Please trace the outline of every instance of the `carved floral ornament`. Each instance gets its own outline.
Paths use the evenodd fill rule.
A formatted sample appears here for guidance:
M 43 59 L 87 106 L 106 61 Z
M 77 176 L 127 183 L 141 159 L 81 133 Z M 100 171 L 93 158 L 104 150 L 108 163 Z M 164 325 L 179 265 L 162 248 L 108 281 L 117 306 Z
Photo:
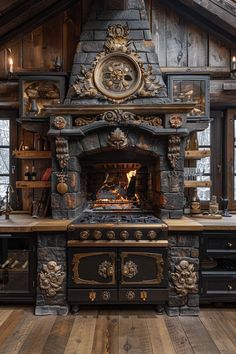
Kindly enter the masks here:
M 59 130 L 64 129 L 66 125 L 66 121 L 64 117 L 60 116 L 56 116 L 53 121 L 53 124 L 54 128 Z
M 114 131 L 109 134 L 107 140 L 108 144 L 116 149 L 121 149 L 125 148 L 128 144 L 128 140 L 126 135 L 125 134 L 121 129 L 117 128 Z
M 178 294 L 186 296 L 188 293 L 197 292 L 197 273 L 194 269 L 194 264 L 192 264 L 186 260 L 181 260 L 179 264 L 174 268 L 176 268 L 176 272 L 171 274 L 172 280 L 176 290 Z
M 39 279 L 39 285 L 40 289 L 44 291 L 48 297 L 51 297 L 56 295 L 59 290 L 60 290 L 64 280 L 65 276 L 65 272 L 62 271 L 62 266 L 57 264 L 55 261 L 50 261 L 46 264 L 42 264 L 42 270 L 38 273 Z
M 97 54 L 88 71 L 81 64 L 81 71 L 72 85 L 69 92 L 74 96 L 108 99 L 113 102 L 120 103 L 132 98 L 139 97 L 153 97 L 157 96 L 164 91 L 164 86 L 159 80 L 157 76 L 153 74 L 153 70 L 150 64 L 145 68 L 143 62 L 138 54 L 130 48 L 131 41 L 127 38 L 130 32 L 127 25 L 116 24 L 108 26 L 106 40 L 104 44 L 104 51 Z
M 171 115 L 170 119 L 169 117 L 170 126 L 173 128 L 178 128 L 182 126 L 183 124 L 183 117 L 180 115 L 179 115 L 173 114 L 175 115 Z
M 163 128 L 162 122 L 162 118 L 158 116 L 154 115 L 146 116 L 137 115 L 133 113 L 119 109 L 113 109 L 115 110 L 108 111 L 102 114 L 100 114 L 96 116 L 89 116 L 79 117 L 75 119 L 75 126 L 79 127 L 82 126 L 88 125 L 97 121 L 106 121 L 106 122 L 111 124 L 128 123 L 149 125 L 154 127 Z

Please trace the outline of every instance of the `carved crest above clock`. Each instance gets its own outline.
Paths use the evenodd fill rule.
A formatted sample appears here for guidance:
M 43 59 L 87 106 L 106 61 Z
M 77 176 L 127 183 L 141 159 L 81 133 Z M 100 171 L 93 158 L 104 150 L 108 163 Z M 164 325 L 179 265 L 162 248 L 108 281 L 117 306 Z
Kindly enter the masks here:
M 107 30 L 107 37 L 104 46 L 104 51 L 97 54 L 89 69 L 86 70 L 81 64 L 81 71 L 72 85 L 70 91 L 73 96 L 97 98 L 106 99 L 115 103 L 121 103 L 129 99 L 140 97 L 156 97 L 163 91 L 164 87 L 156 75 L 153 74 L 153 70 L 150 64 L 145 67 L 143 62 L 138 54 L 130 48 L 131 41 L 128 39 L 129 29 L 127 25 L 115 24 L 117 25 L 110 25 Z

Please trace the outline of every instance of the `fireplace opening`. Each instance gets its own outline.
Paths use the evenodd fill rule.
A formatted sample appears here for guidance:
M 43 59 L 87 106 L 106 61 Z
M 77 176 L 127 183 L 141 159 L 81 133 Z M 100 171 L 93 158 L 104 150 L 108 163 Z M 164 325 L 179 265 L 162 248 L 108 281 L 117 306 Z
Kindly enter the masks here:
M 84 180 L 85 192 L 87 203 L 86 211 L 95 212 L 111 212 L 124 213 L 133 212 L 154 213 L 158 206 L 159 192 L 159 175 L 158 171 L 159 159 L 147 155 L 141 156 L 138 154 L 126 151 L 114 152 L 115 151 L 96 155 L 91 157 L 87 157 L 81 160 L 82 174 Z

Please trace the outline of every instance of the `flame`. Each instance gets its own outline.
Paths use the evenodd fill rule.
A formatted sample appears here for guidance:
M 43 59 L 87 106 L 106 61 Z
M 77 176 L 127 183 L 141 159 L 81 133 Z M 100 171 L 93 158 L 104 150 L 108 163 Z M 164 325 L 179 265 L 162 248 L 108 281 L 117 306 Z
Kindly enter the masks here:
M 127 188 L 129 184 L 132 177 L 135 176 L 136 176 L 137 170 L 132 170 L 134 171 L 131 171 L 126 174 L 128 181 Z
M 9 65 L 13 65 L 13 58 L 11 57 L 9 57 Z

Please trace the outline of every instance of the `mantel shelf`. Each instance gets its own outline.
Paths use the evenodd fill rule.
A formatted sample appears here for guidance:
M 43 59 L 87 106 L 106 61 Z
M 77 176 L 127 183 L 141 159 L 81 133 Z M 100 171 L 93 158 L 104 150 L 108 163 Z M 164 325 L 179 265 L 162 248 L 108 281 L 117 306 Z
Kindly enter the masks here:
M 51 151 L 43 151 L 25 150 L 14 150 L 12 154 L 13 154 L 13 157 L 21 159 L 50 159 L 51 157 Z
M 211 150 L 209 149 L 204 149 L 202 150 L 189 150 L 185 151 L 185 159 L 189 160 L 192 159 L 201 159 L 205 157 L 211 156 Z
M 211 187 L 212 183 L 211 181 L 198 181 L 194 180 L 194 181 L 189 180 L 185 180 L 184 183 L 184 188 L 189 188 L 206 187 Z
M 37 189 L 43 188 L 42 189 L 46 188 L 50 188 L 51 186 L 51 182 L 49 181 L 16 181 L 16 188 L 23 189 L 31 188 L 34 189 L 34 188 Z

